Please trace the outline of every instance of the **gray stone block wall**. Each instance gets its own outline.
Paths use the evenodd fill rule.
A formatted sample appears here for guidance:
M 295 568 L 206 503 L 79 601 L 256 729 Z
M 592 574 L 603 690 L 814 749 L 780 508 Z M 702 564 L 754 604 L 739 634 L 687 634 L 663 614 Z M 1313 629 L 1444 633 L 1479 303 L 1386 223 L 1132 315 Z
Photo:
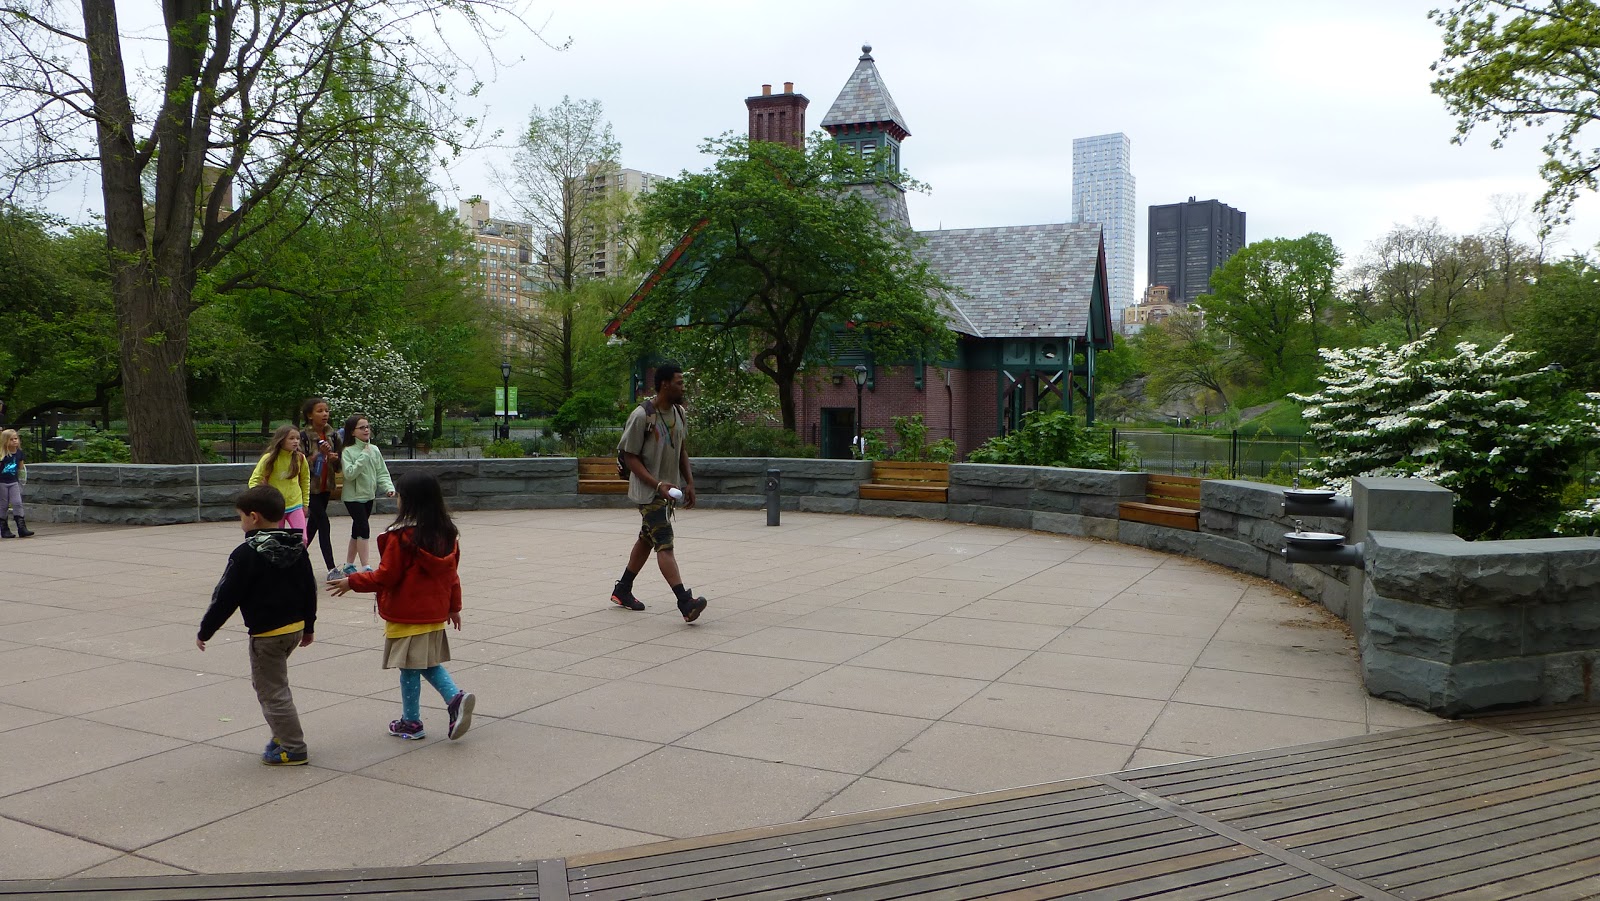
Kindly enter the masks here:
M 1600 650 L 1600 538 L 1467 542 L 1454 536 L 1420 532 L 1370 531 L 1366 537 L 1367 553 L 1362 664 L 1370 692 L 1448 715 L 1506 706 L 1595 700 L 1595 669 Z

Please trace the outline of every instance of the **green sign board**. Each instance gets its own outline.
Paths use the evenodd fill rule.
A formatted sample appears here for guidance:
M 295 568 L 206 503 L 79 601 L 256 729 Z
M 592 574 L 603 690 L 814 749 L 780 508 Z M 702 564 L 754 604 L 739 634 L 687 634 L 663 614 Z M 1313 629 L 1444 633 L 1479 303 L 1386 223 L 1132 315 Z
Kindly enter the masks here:
M 510 400 L 509 415 L 507 407 L 504 387 L 494 388 L 495 400 L 495 416 L 509 416 L 514 417 L 518 416 L 518 387 L 514 386 L 509 389 L 510 393 Z

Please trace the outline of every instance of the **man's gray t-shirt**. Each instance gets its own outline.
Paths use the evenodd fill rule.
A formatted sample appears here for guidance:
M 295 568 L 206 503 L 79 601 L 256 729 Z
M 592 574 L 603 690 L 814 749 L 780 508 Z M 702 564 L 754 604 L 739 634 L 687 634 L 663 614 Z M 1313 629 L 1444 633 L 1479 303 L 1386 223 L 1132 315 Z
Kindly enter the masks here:
M 618 446 L 619 451 L 638 454 L 646 468 L 657 480 L 682 487 L 680 456 L 687 430 L 687 423 L 681 407 L 676 406 L 665 412 L 655 410 L 652 399 L 649 404 L 653 413 L 648 416 L 644 405 L 635 408 L 629 416 Z M 642 481 L 630 471 L 628 497 L 636 504 L 648 504 L 657 497 L 652 484 Z

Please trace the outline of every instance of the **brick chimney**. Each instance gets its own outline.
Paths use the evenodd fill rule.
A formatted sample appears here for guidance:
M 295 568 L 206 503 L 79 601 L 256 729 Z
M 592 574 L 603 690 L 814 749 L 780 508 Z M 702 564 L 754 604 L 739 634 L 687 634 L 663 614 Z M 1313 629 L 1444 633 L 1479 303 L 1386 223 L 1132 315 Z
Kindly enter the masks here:
M 783 94 L 774 94 L 770 85 L 762 85 L 762 94 L 749 97 L 745 101 L 749 114 L 749 138 L 751 142 L 764 141 L 782 143 L 797 149 L 803 149 L 806 131 L 805 114 L 809 101 L 804 95 L 795 93 L 793 89 L 793 82 L 785 82 Z

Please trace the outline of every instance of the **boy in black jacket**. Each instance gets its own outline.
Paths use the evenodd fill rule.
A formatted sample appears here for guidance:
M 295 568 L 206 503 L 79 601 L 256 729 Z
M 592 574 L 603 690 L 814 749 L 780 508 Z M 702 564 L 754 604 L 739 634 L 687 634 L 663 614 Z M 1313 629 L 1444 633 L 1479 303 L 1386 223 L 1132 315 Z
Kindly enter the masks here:
M 271 766 L 298 766 L 308 763 L 307 747 L 287 679 L 287 661 L 294 648 L 313 644 L 317 594 L 314 574 L 300 532 L 278 528 L 285 514 L 285 502 L 278 489 L 263 484 L 240 493 L 235 504 L 246 538 L 231 554 L 199 629 L 196 644 L 200 651 L 236 610 L 240 610 L 250 636 L 251 678 L 266 721 L 273 733 L 261 760 Z

